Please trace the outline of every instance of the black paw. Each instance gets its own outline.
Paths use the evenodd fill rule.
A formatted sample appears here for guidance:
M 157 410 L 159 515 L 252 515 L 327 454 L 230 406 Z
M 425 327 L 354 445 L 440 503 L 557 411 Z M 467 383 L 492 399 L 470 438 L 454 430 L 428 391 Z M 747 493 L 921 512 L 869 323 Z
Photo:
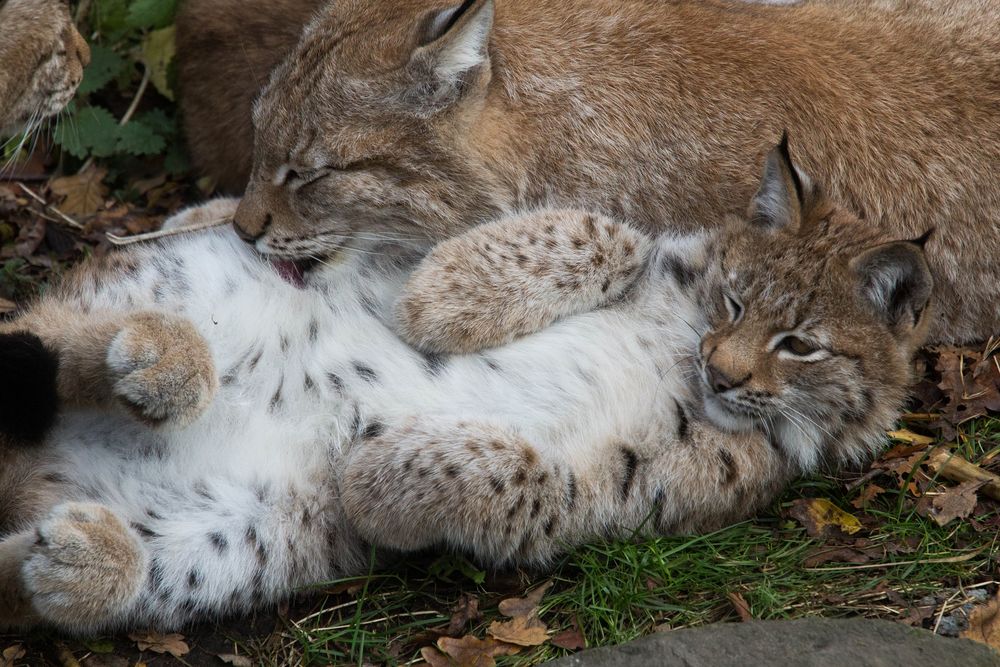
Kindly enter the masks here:
M 0 335 L 0 434 L 16 442 L 27 443 L 38 443 L 53 425 L 57 415 L 58 405 L 57 384 L 58 358 L 56 354 L 45 347 L 38 337 L 27 332 Z

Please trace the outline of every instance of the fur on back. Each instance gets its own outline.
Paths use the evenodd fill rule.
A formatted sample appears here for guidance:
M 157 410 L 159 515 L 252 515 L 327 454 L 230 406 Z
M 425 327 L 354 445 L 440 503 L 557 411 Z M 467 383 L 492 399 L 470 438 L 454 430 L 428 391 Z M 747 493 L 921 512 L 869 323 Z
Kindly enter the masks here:
M 892 238 L 917 238 L 932 227 L 939 231 L 926 248 L 941 299 L 933 341 L 967 341 L 986 338 L 1000 329 L 996 291 L 1000 186 L 992 173 L 1000 160 L 1000 37 L 991 29 L 1000 13 L 993 2 L 806 2 L 782 6 L 716 1 L 478 0 L 453 22 L 447 3 L 419 0 L 387 3 L 368 0 L 339 0 L 324 7 L 270 81 L 258 104 L 255 124 L 256 164 L 237 222 L 263 252 L 322 254 L 361 229 L 442 239 L 505 211 L 536 206 L 579 206 L 632 221 L 647 229 L 694 230 L 718 225 L 725 215 L 739 213 L 755 184 L 755 165 L 784 129 L 790 130 L 802 166 L 827 184 L 834 197 Z
M 89 63 L 90 53 L 86 42 L 76 29 L 70 16 L 68 3 L 61 0 L 4 0 L 0 5 L 0 23 L 4 36 L 0 43 L 0 133 L 30 128 L 42 120 L 59 112 L 72 98 L 82 78 L 84 67 Z

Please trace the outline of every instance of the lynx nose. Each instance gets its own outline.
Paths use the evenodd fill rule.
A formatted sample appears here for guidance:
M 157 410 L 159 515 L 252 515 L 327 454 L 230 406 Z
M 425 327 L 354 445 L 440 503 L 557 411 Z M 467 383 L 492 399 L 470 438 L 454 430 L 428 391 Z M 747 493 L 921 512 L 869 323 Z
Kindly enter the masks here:
M 744 384 L 749 378 L 749 376 L 739 381 L 734 381 L 712 364 L 706 365 L 706 373 L 708 384 L 715 393 L 719 394 Z

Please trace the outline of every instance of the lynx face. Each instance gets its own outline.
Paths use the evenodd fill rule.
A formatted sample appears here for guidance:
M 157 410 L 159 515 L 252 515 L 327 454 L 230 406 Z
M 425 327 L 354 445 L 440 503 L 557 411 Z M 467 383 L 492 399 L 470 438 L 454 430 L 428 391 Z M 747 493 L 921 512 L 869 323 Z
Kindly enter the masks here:
M 4 44 L 0 46 L 0 94 L 4 99 L 0 99 L 0 131 L 16 131 L 30 126 L 59 112 L 72 98 L 83 76 L 83 70 L 90 61 L 90 51 L 84 39 L 75 28 L 66 2 L 59 0 L 8 0 L 0 3 L 0 23 L 3 27 Z
M 798 432 L 804 445 L 817 438 L 837 442 L 830 431 L 870 419 L 879 406 L 898 406 L 903 398 L 899 379 L 911 376 L 909 359 L 926 334 L 932 279 L 922 251 L 923 240 L 883 243 L 855 217 L 828 204 L 808 180 L 791 165 L 785 142 L 769 156 L 764 179 L 750 211 L 750 224 L 730 225 L 707 255 L 715 258 L 707 271 L 702 303 L 708 304 L 710 330 L 702 337 L 699 353 L 706 413 L 719 427 L 741 431 L 756 424 L 772 431 Z
M 334 251 L 356 231 L 438 238 L 492 216 L 507 205 L 484 170 L 476 166 L 446 138 L 462 134 L 455 127 L 470 122 L 490 80 L 488 39 L 493 17 L 493 2 L 480 0 L 445 9 L 425 0 L 387 3 L 365 3 L 361 12 L 356 0 L 331 3 L 307 30 L 295 51 L 273 75 L 254 111 L 256 165 L 236 219 L 237 230 L 260 251 L 289 259 L 321 256 Z M 383 26 L 376 34 L 370 25 Z

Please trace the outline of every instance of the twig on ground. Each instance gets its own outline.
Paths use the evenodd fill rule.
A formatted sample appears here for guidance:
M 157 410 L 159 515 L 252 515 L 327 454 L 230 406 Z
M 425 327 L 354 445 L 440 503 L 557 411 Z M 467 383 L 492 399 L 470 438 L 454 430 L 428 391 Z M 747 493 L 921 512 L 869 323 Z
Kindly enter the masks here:
M 60 218 L 64 222 L 70 226 L 78 230 L 83 230 L 84 226 L 74 219 L 64 213 L 54 206 L 48 203 L 40 196 L 22 183 L 18 182 L 17 184 L 21 190 Z
M 231 223 L 231 218 L 223 218 L 212 220 L 175 228 L 128 236 L 120 236 L 109 233 L 105 235 L 113 245 L 122 246 L 153 240 L 166 237 L 199 231 Z
M 946 449 L 937 449 L 931 453 L 926 462 L 933 471 L 945 478 L 955 482 L 975 481 L 984 483 L 980 490 L 994 500 L 1000 500 L 1000 476 L 990 472 L 966 460 L 958 454 Z

